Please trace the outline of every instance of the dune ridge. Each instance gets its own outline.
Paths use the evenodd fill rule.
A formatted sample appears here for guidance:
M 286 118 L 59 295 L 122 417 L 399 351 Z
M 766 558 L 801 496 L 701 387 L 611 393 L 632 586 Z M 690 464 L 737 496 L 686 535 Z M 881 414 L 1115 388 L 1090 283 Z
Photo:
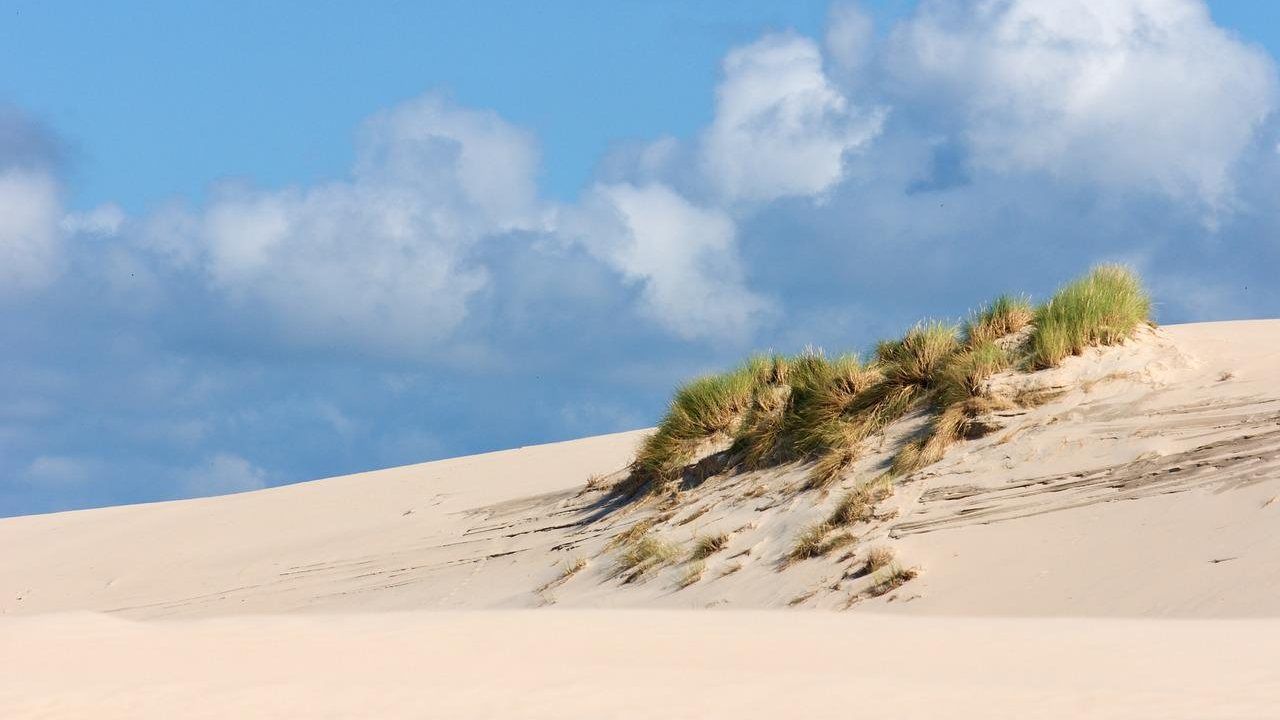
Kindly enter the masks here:
M 1040 405 L 995 411 L 988 432 L 897 481 L 894 495 L 855 509 L 836 507 L 929 419 L 917 411 L 892 424 L 831 489 L 800 491 L 810 470 L 804 461 L 747 471 L 703 465 L 704 478 L 669 501 L 628 502 L 611 493 L 650 431 L 638 431 L 334 478 L 238 495 L 0 520 L 0 660 L 0 714 L 11 717 L 160 717 L 222 687 L 223 695 L 194 711 L 212 717 L 249 708 L 257 715 L 485 717 L 519 706 L 526 717 L 777 715 L 844 716 L 850 706 L 923 718 L 945 705 L 954 717 L 1272 717 L 1280 688 L 1271 668 L 1280 666 L 1280 413 L 1280 320 L 1258 320 L 1147 328 L 1123 345 L 1087 350 L 1052 369 L 996 377 L 1007 392 L 1048 391 Z M 858 541 L 808 559 L 791 557 L 796 536 L 839 510 L 853 518 L 844 528 Z M 920 576 L 875 597 L 868 591 L 883 575 L 863 570 L 877 547 Z M 625 567 L 619 535 L 647 529 L 662 542 L 651 565 Z M 636 714 L 636 683 L 650 686 L 650 706 Z M 669 696 L 652 698 L 656 682 L 675 688 Z

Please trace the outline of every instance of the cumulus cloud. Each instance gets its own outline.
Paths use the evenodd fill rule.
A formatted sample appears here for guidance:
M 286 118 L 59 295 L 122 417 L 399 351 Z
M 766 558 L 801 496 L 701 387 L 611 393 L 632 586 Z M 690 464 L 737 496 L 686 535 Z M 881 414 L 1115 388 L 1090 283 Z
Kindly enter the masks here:
M 855 1 L 834 2 L 829 10 L 825 38 L 825 49 L 831 65 L 837 70 L 842 79 L 856 83 L 864 79 L 859 77 L 872 58 L 874 37 L 874 26 L 871 19 Z
M 466 316 L 468 301 L 489 282 L 485 268 L 470 261 L 470 252 L 479 243 L 496 234 L 539 227 L 541 220 L 534 181 L 538 155 L 530 136 L 491 113 L 458 108 L 439 96 L 429 95 L 372 117 L 362 128 L 351 179 L 304 188 L 263 191 L 231 186 L 220 187 L 213 202 L 194 217 L 173 208 L 151 220 L 146 244 L 177 263 L 200 262 L 213 285 L 246 310 L 266 312 L 281 332 L 300 342 L 363 341 L 377 348 L 410 353 L 421 352 L 456 328 Z
M 62 260 L 63 235 L 60 226 L 62 211 L 59 188 L 53 176 L 48 171 L 17 168 L 0 169 L 0 297 L 46 287 L 57 276 Z
M 65 215 L 60 222 L 61 230 L 70 235 L 79 234 L 94 237 L 112 237 L 118 234 L 126 221 L 126 215 L 122 208 L 113 203 L 107 203 L 84 212 L 75 212 Z
M 744 286 L 743 274 L 735 246 L 735 224 L 724 211 L 696 206 L 668 187 L 660 184 L 612 184 L 595 186 L 581 210 L 569 214 L 565 232 L 581 241 L 592 254 L 641 287 L 642 313 L 686 339 L 726 338 L 743 339 L 762 315 L 769 313 L 771 304 Z
M 767 36 L 754 43 L 732 50 L 724 60 L 724 78 L 717 89 L 715 119 L 702 137 L 701 165 L 707 180 L 726 201 L 767 201 L 790 196 L 812 196 L 825 191 L 843 179 L 845 155 L 869 143 L 879 132 L 884 118 L 881 110 L 863 111 L 853 106 L 824 74 L 821 53 L 815 41 L 791 34 Z
M 998 172 L 1039 172 L 1098 186 L 1148 189 L 1178 198 L 1198 200 L 1215 209 L 1229 202 L 1233 190 L 1232 169 L 1265 118 L 1274 110 L 1276 95 L 1274 65 L 1264 51 L 1240 41 L 1213 23 L 1206 6 L 1197 0 L 924 0 L 913 17 L 893 31 L 889 63 L 901 101 L 933 107 L 939 117 L 954 116 L 975 165 Z

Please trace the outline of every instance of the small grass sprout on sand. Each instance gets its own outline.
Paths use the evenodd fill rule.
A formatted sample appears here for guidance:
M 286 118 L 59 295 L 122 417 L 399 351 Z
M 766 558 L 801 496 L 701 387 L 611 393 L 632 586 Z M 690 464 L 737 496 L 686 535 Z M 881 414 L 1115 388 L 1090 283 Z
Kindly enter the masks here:
M 893 549 L 886 546 L 877 546 L 870 548 L 867 554 L 865 569 L 866 573 L 874 573 L 888 566 L 893 562 L 895 555 Z
M 683 589 L 696 583 L 703 577 L 705 570 L 705 563 L 702 561 L 697 561 L 689 565 L 677 583 L 678 589 Z
M 808 526 L 798 535 L 788 556 L 789 561 L 794 562 L 820 556 L 823 551 L 825 538 L 832 531 L 832 526 L 827 523 L 823 522 Z
M 916 568 L 904 568 L 896 563 L 892 563 L 880 571 L 874 578 L 873 584 L 867 589 L 866 594 L 870 597 L 880 597 L 898 588 L 918 576 L 919 572 Z
M 632 582 L 653 570 L 676 562 L 681 554 L 679 547 L 674 544 L 647 534 L 635 541 L 623 550 L 617 559 L 616 574 L 626 574 L 625 582 Z
M 724 549 L 728 544 L 730 539 L 728 533 L 720 533 L 700 536 L 696 539 L 690 556 L 692 560 L 702 560 Z
M 859 522 L 866 522 L 874 517 L 875 505 L 892 494 L 892 483 L 886 475 L 881 478 L 849 491 L 841 497 L 828 520 L 828 524 L 834 527 L 850 525 Z

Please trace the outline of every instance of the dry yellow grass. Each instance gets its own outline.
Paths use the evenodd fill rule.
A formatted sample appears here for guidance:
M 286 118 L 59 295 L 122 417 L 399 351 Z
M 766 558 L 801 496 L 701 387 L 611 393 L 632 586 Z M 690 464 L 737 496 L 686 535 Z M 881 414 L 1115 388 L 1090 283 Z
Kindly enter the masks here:
M 870 548 L 868 552 L 866 560 L 866 571 L 869 573 L 874 573 L 888 566 L 893 562 L 895 555 L 894 551 L 890 548 L 886 546 L 878 546 Z
M 882 476 L 876 480 L 851 490 L 841 497 L 828 520 L 830 526 L 841 526 L 867 521 L 873 518 L 876 504 L 892 495 L 892 484 L 889 476 Z
M 696 539 L 690 556 L 694 560 L 702 560 L 727 547 L 729 540 L 729 535 L 723 532 L 715 534 L 701 536 Z
M 632 582 L 653 570 L 673 563 L 679 559 L 681 552 L 677 545 L 647 534 L 638 538 L 624 549 L 617 559 L 616 574 L 626 574 L 625 582 Z
M 689 565 L 686 570 L 677 583 L 678 589 L 683 589 L 692 585 L 700 581 L 704 574 L 705 570 L 705 562 L 699 561 Z
M 789 561 L 798 561 L 818 556 L 822 554 L 825 538 L 833 528 L 827 523 L 823 522 L 809 526 L 798 535 L 788 556 Z
M 893 591 L 918 576 L 918 570 L 914 568 L 904 568 L 896 563 L 892 563 L 881 571 L 875 578 L 873 584 L 867 589 L 866 594 L 870 597 L 879 597 Z

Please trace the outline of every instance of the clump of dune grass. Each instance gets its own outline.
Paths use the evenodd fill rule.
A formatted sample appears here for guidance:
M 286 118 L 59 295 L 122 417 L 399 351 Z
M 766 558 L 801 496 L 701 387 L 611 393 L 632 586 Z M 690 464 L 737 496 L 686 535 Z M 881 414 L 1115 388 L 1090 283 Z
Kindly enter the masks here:
M 938 372 L 951 355 L 959 349 L 958 329 L 953 325 L 937 321 L 929 321 L 916 325 L 901 339 L 879 343 L 876 350 L 877 359 L 882 363 L 884 378 L 889 385 L 926 389 L 932 386 Z
M 626 547 L 617 558 L 616 567 L 617 574 L 626 574 L 626 582 L 631 582 L 653 570 L 676 562 L 681 554 L 678 546 L 646 533 Z
M 879 597 L 893 591 L 918 576 L 919 572 L 914 568 L 904 568 L 896 563 L 892 563 L 884 569 L 875 577 L 873 584 L 867 589 L 866 594 L 871 597 Z
M 699 561 L 690 564 L 677 582 L 678 589 L 683 589 L 696 583 L 702 578 L 705 572 L 705 562 Z
M 875 505 L 889 496 L 892 492 L 892 485 L 887 476 L 882 476 L 882 478 L 849 491 L 841 497 L 826 523 L 834 527 L 869 521 L 874 517 Z
M 864 366 L 855 355 L 847 354 L 828 359 L 820 350 L 808 349 L 803 353 L 787 360 L 785 374 L 774 372 L 769 377 L 771 383 L 758 383 L 751 407 L 742 422 L 734 443 L 747 467 L 754 467 L 806 457 L 816 450 L 830 445 L 836 429 L 833 423 L 850 405 L 855 395 L 870 385 L 878 376 L 874 369 Z
M 606 551 L 621 546 L 630 545 L 646 535 L 658 522 L 658 516 L 650 516 L 635 522 L 625 530 L 616 535 L 606 543 L 605 547 Z
M 823 451 L 811 471 L 806 486 L 809 490 L 829 487 L 857 459 L 859 446 L 866 439 L 900 418 L 931 395 L 947 362 L 960 348 L 956 326 L 936 321 L 917 324 L 900 339 L 881 342 L 876 349 L 875 371 L 878 379 L 853 397 L 843 412 L 824 429 Z
M 888 566 L 893 562 L 895 555 L 894 551 L 890 548 L 886 546 L 877 546 L 869 549 L 866 560 L 865 569 L 867 573 L 874 573 Z
M 762 361 L 754 359 L 742 367 L 729 372 L 697 378 L 679 388 L 657 430 L 644 441 L 633 464 L 632 475 L 653 489 L 658 489 L 677 477 L 700 444 L 718 437 L 728 436 L 751 402 L 757 383 L 774 371 Z
M 742 561 L 735 561 L 724 566 L 720 572 L 720 577 L 724 577 L 740 571 L 743 567 Z
M 973 314 L 963 327 L 962 338 L 965 345 L 971 347 L 984 343 L 990 343 L 1020 332 L 1034 320 L 1035 309 L 1029 297 L 1022 295 L 1001 295 Z
M 729 540 L 729 535 L 723 532 L 715 534 L 701 536 L 696 539 L 690 556 L 694 560 L 701 560 L 706 558 L 727 547 Z
M 852 533 L 847 531 L 844 531 L 833 534 L 824 541 L 820 550 L 820 555 L 826 555 L 836 550 L 855 544 L 859 538 Z
M 1087 275 L 1062 287 L 1051 299 L 1036 311 L 1033 332 L 1030 339 L 1029 358 L 1032 368 L 1048 368 L 1058 366 L 1067 356 L 1080 354 L 1087 347 L 1119 344 L 1133 335 L 1140 326 L 1150 322 L 1151 301 L 1141 282 L 1133 271 L 1121 265 L 1103 265 L 1095 268 Z
M 786 559 L 787 563 L 796 562 L 812 558 L 824 556 L 837 549 L 851 545 L 857 542 L 857 537 L 849 531 L 834 532 L 837 528 L 828 522 L 820 522 L 806 528 L 797 537 Z
M 798 535 L 788 556 L 789 561 L 798 561 L 820 556 L 823 552 L 824 541 L 833 528 L 827 523 L 823 522 L 809 526 Z
M 905 475 L 940 460 L 948 447 L 973 433 L 975 418 L 1002 405 L 989 398 L 984 385 L 994 375 L 1011 367 L 1014 361 L 1011 352 L 989 340 L 985 340 L 952 354 L 936 375 L 932 398 L 934 413 L 922 436 L 900 448 L 893 459 L 892 470 L 893 475 Z

